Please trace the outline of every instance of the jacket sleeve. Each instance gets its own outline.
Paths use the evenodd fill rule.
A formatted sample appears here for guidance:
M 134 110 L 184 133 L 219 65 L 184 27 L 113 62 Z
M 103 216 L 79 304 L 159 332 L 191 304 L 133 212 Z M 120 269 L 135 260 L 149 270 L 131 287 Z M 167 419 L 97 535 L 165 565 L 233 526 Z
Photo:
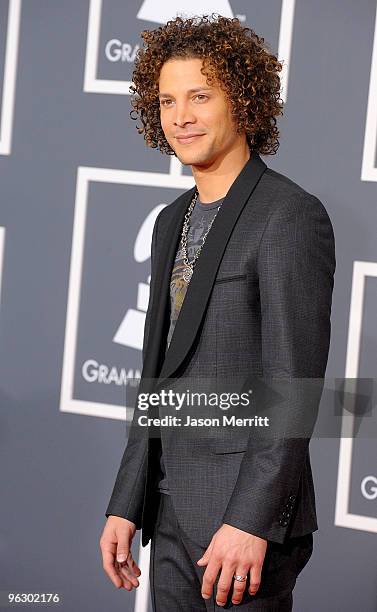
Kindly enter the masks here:
M 141 519 L 143 504 L 147 464 L 148 440 L 147 431 L 143 437 L 144 427 L 142 432 L 135 422 L 138 415 L 137 411 L 134 411 L 133 420 L 130 428 L 128 440 L 117 475 L 113 490 L 105 515 L 113 515 L 128 519 L 136 524 L 137 529 L 141 529 Z M 156 255 L 157 231 L 159 216 L 158 214 L 153 228 L 151 250 L 151 276 L 149 301 L 145 320 L 142 355 L 144 364 L 150 329 L 151 310 L 153 299 L 153 278 Z
M 315 423 L 320 397 L 311 406 L 305 400 L 305 393 L 301 395 L 301 381 L 314 378 L 323 380 L 327 364 L 331 326 L 330 320 L 335 267 L 335 243 L 332 225 L 325 208 L 318 198 L 309 194 L 289 202 L 283 203 L 269 217 L 259 245 L 257 267 L 259 282 L 263 379 L 286 380 L 290 383 L 289 399 L 280 411 L 281 435 L 268 437 L 250 435 L 235 486 L 223 517 L 223 522 L 268 540 L 283 543 L 291 523 L 281 514 L 289 504 L 292 509 L 297 499 L 301 473 L 307 457 L 311 432 L 307 435 L 285 435 L 289 429 L 288 418 Z

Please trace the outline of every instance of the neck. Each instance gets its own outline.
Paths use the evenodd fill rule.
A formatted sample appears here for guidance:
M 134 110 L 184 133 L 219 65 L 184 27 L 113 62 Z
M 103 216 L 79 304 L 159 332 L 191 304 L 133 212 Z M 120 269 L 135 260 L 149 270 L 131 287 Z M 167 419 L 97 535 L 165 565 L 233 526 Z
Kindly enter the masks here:
M 244 146 L 241 146 L 223 155 L 218 156 L 215 161 L 206 166 L 199 166 L 191 165 L 192 173 L 198 190 L 201 203 L 211 203 L 224 197 L 235 180 L 247 162 L 250 158 L 250 150 L 248 144 L 245 142 Z

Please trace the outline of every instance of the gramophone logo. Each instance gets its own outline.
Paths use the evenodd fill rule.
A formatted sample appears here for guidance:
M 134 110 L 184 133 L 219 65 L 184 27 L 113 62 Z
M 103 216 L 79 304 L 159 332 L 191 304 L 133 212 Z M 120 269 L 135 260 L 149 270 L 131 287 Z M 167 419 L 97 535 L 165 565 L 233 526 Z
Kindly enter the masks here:
M 163 3 L 156 3 L 155 0 L 144 0 L 138 13 L 136 18 L 148 21 L 163 24 L 170 20 L 174 19 L 178 14 L 186 16 L 216 13 L 226 17 L 233 18 L 233 13 L 230 4 L 228 0 L 219 0 L 213 1 L 207 0 L 171 1 Z
M 136 307 L 128 309 L 125 316 L 112 341 L 131 348 L 142 350 L 145 315 L 147 310 L 149 298 L 150 276 L 147 283 L 143 282 L 139 282 L 137 286 Z M 151 237 L 155 220 L 160 211 L 166 205 L 160 205 L 151 211 L 142 224 L 136 238 L 134 246 L 134 260 L 138 263 L 144 263 L 150 256 L 150 249 Z

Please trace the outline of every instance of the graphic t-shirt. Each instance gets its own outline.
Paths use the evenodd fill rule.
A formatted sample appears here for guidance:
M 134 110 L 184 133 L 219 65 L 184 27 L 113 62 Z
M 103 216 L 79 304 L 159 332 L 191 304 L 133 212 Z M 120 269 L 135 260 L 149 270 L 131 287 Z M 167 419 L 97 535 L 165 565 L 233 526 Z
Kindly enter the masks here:
M 189 220 L 189 229 L 187 237 L 187 257 L 190 263 L 192 261 L 198 249 L 202 244 L 204 235 L 218 211 L 218 207 L 223 203 L 224 197 L 214 202 L 205 204 L 201 203 L 198 195 L 198 197 Z M 183 273 L 186 266 L 183 261 L 181 242 L 179 241 L 178 248 L 172 270 L 170 286 L 170 326 L 167 337 L 166 352 L 169 347 L 174 331 L 175 327 L 187 290 L 188 284 L 183 277 Z M 162 493 L 169 494 L 167 478 L 163 460 L 163 453 L 161 453 L 160 461 L 160 465 L 163 476 L 158 484 L 158 490 Z M 197 261 L 204 255 L 202 251 Z M 195 273 L 195 263 L 194 267 L 193 276 Z

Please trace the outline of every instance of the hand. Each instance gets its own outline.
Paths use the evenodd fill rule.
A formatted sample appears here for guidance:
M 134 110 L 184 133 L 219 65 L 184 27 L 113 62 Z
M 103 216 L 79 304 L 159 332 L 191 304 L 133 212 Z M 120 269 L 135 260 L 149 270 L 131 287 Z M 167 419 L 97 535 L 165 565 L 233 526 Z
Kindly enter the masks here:
M 132 557 L 131 550 L 131 546 L 132 540 L 136 531 L 136 525 L 132 522 L 121 517 L 110 515 L 107 519 L 100 541 L 100 547 L 102 554 L 103 564 L 103 568 L 113 583 L 118 589 L 122 587 L 129 591 L 133 588 L 139 586 L 137 578 L 142 572 Z
M 204 555 L 197 561 L 197 565 L 207 565 L 203 578 L 202 595 L 206 599 L 210 597 L 220 568 L 221 572 L 217 588 L 216 599 L 217 605 L 225 605 L 228 596 L 229 590 L 233 585 L 232 603 L 237 604 L 241 602 L 245 589 L 246 583 L 234 580 L 233 575 L 247 576 L 250 570 L 250 579 L 249 594 L 253 595 L 258 591 L 261 580 L 261 573 L 267 547 L 267 540 L 254 535 L 224 523 L 214 535 Z

